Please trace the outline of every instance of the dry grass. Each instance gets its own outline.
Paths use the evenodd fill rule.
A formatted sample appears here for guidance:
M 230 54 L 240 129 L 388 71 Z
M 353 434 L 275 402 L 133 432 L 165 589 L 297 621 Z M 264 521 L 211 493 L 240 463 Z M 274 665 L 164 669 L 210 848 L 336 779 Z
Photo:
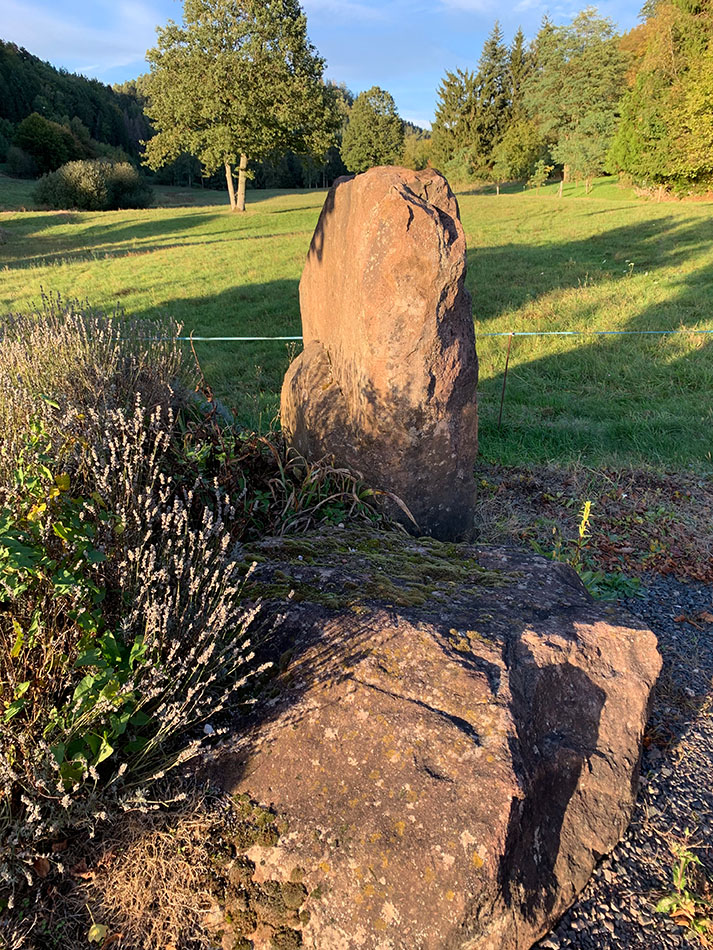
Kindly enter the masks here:
M 197 950 L 216 946 L 206 930 L 206 917 L 217 908 L 206 869 L 211 867 L 211 832 L 215 830 L 216 816 L 210 814 L 202 797 L 195 797 L 177 814 L 153 813 L 132 815 L 114 829 L 114 833 L 105 840 L 103 852 L 93 873 L 84 886 L 84 896 L 95 921 L 107 927 L 107 938 L 114 938 L 121 950 L 143 950 L 149 948 Z

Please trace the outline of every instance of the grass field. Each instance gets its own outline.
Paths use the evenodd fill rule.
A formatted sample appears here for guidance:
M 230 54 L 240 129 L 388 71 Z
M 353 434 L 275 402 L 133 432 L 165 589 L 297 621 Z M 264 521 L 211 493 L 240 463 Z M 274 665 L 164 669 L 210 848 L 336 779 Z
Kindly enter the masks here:
M 617 466 L 646 463 L 664 467 L 710 470 L 713 447 L 713 337 L 686 333 L 673 337 L 530 337 L 513 339 L 502 429 L 496 427 L 508 339 L 484 334 L 539 330 L 713 329 L 713 210 L 709 203 L 651 203 L 638 198 L 603 179 L 586 198 L 581 187 L 567 186 L 560 201 L 555 187 L 498 196 L 475 190 L 458 195 L 468 242 L 468 284 L 473 297 L 480 363 L 481 452 L 485 459 L 506 464 L 554 462 Z M 99 213 L 16 211 L 31 206 L 31 187 L 0 176 L 0 224 L 8 239 L 0 248 L 0 312 L 25 309 L 45 291 L 83 299 L 100 308 L 120 306 L 137 315 L 169 314 L 200 335 L 300 334 L 297 284 L 325 192 L 251 192 L 246 215 L 230 215 L 223 193 L 160 189 L 158 207 L 144 211 Z M 204 373 L 218 396 L 238 409 L 241 421 L 265 428 L 276 414 L 280 382 L 293 348 L 283 343 L 252 344 L 216 343 L 197 346 Z

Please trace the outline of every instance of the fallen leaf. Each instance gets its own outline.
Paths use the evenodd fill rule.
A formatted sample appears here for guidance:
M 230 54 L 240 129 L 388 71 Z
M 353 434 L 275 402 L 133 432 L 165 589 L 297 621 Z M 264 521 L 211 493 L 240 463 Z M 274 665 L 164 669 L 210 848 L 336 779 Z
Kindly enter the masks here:
M 85 858 L 83 858 L 70 869 L 70 874 L 83 879 L 92 879 L 95 875 L 94 871 L 89 870 Z
M 703 611 L 698 614 L 698 619 L 699 619 L 707 623 L 713 623 L 713 613 L 707 611 Z
M 58 853 L 62 852 L 66 850 L 68 846 L 68 842 L 65 838 L 65 840 L 54 842 L 51 847 L 52 853 Z
M 674 617 L 674 622 L 680 623 L 681 622 L 686 622 L 688 618 L 685 614 L 681 614 Z
M 38 857 L 33 864 L 34 869 L 38 876 L 43 879 L 47 877 L 51 869 L 50 861 L 44 857 Z
M 88 942 L 99 943 L 103 943 L 106 938 L 108 932 L 108 928 L 106 925 L 94 923 L 89 929 L 87 936 Z
M 120 932 L 109 935 L 107 937 L 102 945 L 101 950 L 105 950 L 105 948 L 116 942 L 120 941 L 123 937 L 123 933 Z

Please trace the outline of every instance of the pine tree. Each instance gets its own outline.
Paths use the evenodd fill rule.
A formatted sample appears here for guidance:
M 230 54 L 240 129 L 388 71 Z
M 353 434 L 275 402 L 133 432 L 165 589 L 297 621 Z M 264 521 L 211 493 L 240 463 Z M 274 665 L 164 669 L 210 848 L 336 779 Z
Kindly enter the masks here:
M 532 57 L 525 44 L 525 37 L 522 29 L 518 28 L 510 48 L 508 58 L 507 91 L 509 110 L 509 122 L 518 122 L 525 118 L 524 91 L 532 66 Z
M 297 0 L 184 0 L 183 25 L 172 23 L 158 30 L 158 45 L 146 53 L 152 70 L 147 83 L 148 101 L 147 112 L 158 132 L 146 144 L 146 164 L 156 169 L 186 152 L 196 156 L 209 174 L 223 166 L 233 210 L 244 211 L 248 157 L 259 160 L 282 148 L 301 153 L 323 154 L 328 150 L 337 122 L 333 98 L 322 80 L 323 62 L 306 36 L 306 19 Z M 238 196 L 234 192 L 232 165 L 240 158 Z
M 469 142 L 476 168 L 486 169 L 492 162 L 492 150 L 506 127 L 509 114 L 508 76 L 509 70 L 509 58 L 499 23 L 496 21 L 493 30 L 484 45 L 475 79 L 475 107 Z
M 399 116 L 392 95 L 375 85 L 367 91 L 360 93 L 351 109 L 348 124 L 342 138 L 341 152 L 342 158 L 348 169 L 353 172 L 361 172 L 378 165 L 393 164 L 399 161 L 403 152 L 404 138 L 403 124 Z
M 626 70 L 626 59 L 610 20 L 599 17 L 593 8 L 587 8 L 575 17 L 571 25 L 554 27 L 548 20 L 544 21 L 535 42 L 534 69 L 525 86 L 525 104 L 529 114 L 537 124 L 543 138 L 551 148 L 553 158 L 576 176 L 589 180 L 604 169 L 607 152 L 615 131 L 620 97 L 623 93 Z
M 438 90 L 438 101 L 435 112 L 435 120 L 432 127 L 431 144 L 431 160 L 438 168 L 445 168 L 457 152 L 467 147 L 470 143 L 470 130 L 475 109 L 475 75 L 471 72 L 458 69 L 454 72 L 448 71 Z

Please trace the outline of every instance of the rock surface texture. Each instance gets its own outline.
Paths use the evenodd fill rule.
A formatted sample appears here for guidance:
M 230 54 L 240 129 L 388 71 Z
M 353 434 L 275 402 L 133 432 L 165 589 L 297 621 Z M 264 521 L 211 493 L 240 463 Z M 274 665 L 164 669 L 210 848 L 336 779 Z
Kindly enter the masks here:
M 463 536 L 471 526 L 475 487 L 473 467 L 477 451 L 477 363 L 470 296 L 465 289 L 466 245 L 456 200 L 444 178 L 434 170 L 415 171 L 381 166 L 351 179 L 340 179 L 329 192 L 314 235 L 299 286 L 304 349 L 287 371 L 282 391 L 281 420 L 289 439 L 301 454 L 312 460 L 327 456 L 362 473 L 375 488 L 393 492 L 405 502 L 423 532 L 443 539 Z
M 257 705 L 252 727 L 217 751 L 209 772 L 225 788 L 272 807 L 288 828 L 275 848 L 253 847 L 256 880 L 303 881 L 307 897 L 295 945 L 321 950 L 525 950 L 552 927 L 586 883 L 597 860 L 613 848 L 628 825 L 636 792 L 641 743 L 651 691 L 661 666 L 654 635 L 641 623 L 590 599 L 573 570 L 530 554 L 337 531 L 311 539 L 263 543 L 247 592 L 265 598 L 265 610 L 279 619 L 259 650 L 275 661 L 275 676 Z M 271 946 L 264 925 L 255 947 Z

